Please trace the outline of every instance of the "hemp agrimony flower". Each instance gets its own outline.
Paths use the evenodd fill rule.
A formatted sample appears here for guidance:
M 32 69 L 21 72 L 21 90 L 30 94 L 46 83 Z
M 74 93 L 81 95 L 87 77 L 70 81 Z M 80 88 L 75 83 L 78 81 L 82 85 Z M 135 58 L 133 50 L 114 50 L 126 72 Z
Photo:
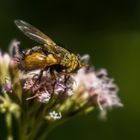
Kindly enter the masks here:
M 14 117 L 16 122 L 19 134 L 17 139 L 24 140 L 45 139 L 47 135 L 50 130 L 49 129 L 55 126 L 64 121 L 76 116 L 91 112 L 93 110 L 98 109 L 102 112 L 107 112 L 108 109 L 115 107 L 119 107 L 123 106 L 117 94 L 118 92 L 118 88 L 113 79 L 109 78 L 106 70 L 104 69 L 98 70 L 96 71 L 93 66 L 84 67 L 80 68 L 77 72 L 68 74 L 64 74 L 54 69 L 53 68 L 54 76 L 51 75 L 51 69 L 49 68 L 43 71 L 39 70 L 23 71 L 17 68 L 17 64 L 20 63 L 20 53 L 16 53 L 16 57 L 12 58 L 9 54 L 0 52 L 0 113 L 5 114 L 5 118 L 7 126 L 8 139 L 14 139 L 13 133 L 13 129 L 12 118 Z M 89 55 L 85 55 L 82 57 L 80 57 L 81 62 L 88 63 Z M 14 41 L 14 47 L 18 49 L 19 42 Z M 43 73 L 40 75 L 41 72 Z

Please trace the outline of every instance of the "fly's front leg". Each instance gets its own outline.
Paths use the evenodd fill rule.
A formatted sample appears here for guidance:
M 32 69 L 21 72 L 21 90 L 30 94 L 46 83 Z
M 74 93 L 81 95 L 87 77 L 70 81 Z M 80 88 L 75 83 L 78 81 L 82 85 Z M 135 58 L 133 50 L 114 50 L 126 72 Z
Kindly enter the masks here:
M 52 88 L 54 94 L 55 90 L 55 86 L 57 82 L 57 77 L 55 72 L 54 69 L 50 69 L 50 75 L 53 82 L 52 81 L 52 85 L 53 89 Z
M 64 87 L 64 92 L 65 92 L 69 89 L 69 85 L 70 79 L 71 78 L 70 73 L 65 72 L 67 71 L 62 71 L 60 74 L 61 78 L 63 75 L 63 84 L 65 88 Z
M 64 71 L 60 73 L 62 74 L 60 75 L 64 75 L 64 82 L 65 86 L 66 86 L 68 79 L 69 81 L 70 75 L 70 74 Z

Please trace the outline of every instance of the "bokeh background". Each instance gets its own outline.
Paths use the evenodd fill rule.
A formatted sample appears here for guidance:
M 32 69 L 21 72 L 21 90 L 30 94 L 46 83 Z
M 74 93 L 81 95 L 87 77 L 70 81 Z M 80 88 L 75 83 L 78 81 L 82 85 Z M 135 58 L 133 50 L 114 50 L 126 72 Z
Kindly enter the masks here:
M 49 139 L 54 140 L 72 140 L 70 139 L 77 140 L 77 139 L 84 140 L 125 140 L 123 139 L 132 140 L 140 139 L 140 92 L 139 88 L 140 84 L 140 11 L 140 0 L 66 0 L 0 0 L 0 49 L 5 51 L 8 50 L 8 46 L 11 39 L 16 38 L 22 42 L 22 49 L 32 47 L 35 43 L 23 35 L 16 27 L 13 23 L 14 19 L 22 19 L 34 25 L 49 35 L 55 42 L 76 53 L 83 54 L 87 53 L 90 54 L 92 63 L 97 69 L 103 67 L 107 68 L 110 76 L 114 78 L 120 89 L 119 95 L 124 105 L 124 108 L 115 109 L 109 112 L 107 121 L 100 121 L 98 118 L 97 112 L 90 113 L 89 115 L 76 118 L 55 129 L 49 136 Z M 0 140 L 3 140 L 1 136 L 4 135 L 2 130 L 4 129 L 3 122 L 0 120 Z

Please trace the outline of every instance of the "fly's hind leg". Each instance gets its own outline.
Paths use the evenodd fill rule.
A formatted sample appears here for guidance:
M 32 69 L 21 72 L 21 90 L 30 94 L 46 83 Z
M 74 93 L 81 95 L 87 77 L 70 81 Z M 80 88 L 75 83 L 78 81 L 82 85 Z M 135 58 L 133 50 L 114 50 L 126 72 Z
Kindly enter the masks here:
M 38 73 L 40 74 L 35 74 L 32 78 L 32 79 L 34 82 L 31 88 L 30 88 L 33 94 L 32 96 L 27 98 L 26 100 L 31 100 L 36 98 L 40 95 L 37 93 L 39 89 L 40 89 L 42 84 L 41 80 L 43 75 L 44 70 L 43 69 Z
M 33 77 L 34 83 L 32 87 L 32 89 L 34 89 L 33 93 L 34 92 L 37 91 L 40 87 L 37 86 L 41 83 L 41 80 L 43 75 L 44 69 L 43 69 L 38 73 L 40 74 L 35 74 Z

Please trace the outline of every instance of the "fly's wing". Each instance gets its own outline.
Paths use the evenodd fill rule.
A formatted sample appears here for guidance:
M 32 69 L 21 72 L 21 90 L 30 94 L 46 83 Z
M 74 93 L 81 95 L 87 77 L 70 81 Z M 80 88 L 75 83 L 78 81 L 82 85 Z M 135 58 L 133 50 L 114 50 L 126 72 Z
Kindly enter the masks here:
M 24 21 L 20 20 L 15 20 L 15 23 L 20 30 L 27 36 L 31 39 L 39 43 L 45 45 L 41 47 L 46 47 L 48 50 L 49 51 L 55 54 L 61 54 L 62 56 L 66 53 L 68 53 L 70 52 L 65 49 L 56 45 L 48 36 L 43 33 L 38 29 L 30 24 Z
M 48 36 L 41 32 L 41 31 L 30 24 L 22 20 L 15 20 L 15 23 L 20 30 L 27 36 L 31 39 L 39 43 L 44 45 L 44 44 L 53 46 L 54 45 L 55 47 L 56 43 L 55 45 L 54 41 L 51 40 Z

